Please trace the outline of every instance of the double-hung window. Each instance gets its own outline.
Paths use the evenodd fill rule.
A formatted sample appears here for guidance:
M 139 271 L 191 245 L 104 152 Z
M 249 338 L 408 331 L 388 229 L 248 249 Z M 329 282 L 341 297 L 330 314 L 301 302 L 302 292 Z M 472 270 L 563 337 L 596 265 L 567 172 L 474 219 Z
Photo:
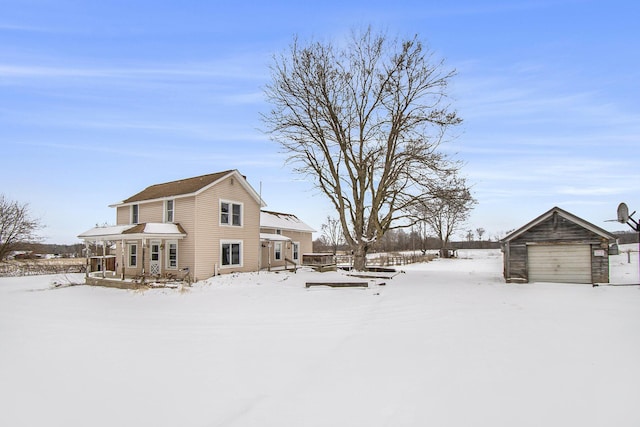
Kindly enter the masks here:
M 294 262 L 299 260 L 299 251 L 300 245 L 298 242 L 294 242 L 293 244 L 292 242 L 292 250 L 293 254 L 292 254 Z
M 138 224 L 139 218 L 139 205 L 135 204 L 133 205 L 131 205 L 131 224 Z
M 137 244 L 130 244 L 129 247 L 128 259 L 128 263 L 129 267 L 137 267 Z
M 220 223 L 223 225 L 238 226 L 242 226 L 242 206 L 240 203 L 224 202 L 224 201 L 220 203 Z
M 177 241 L 166 241 L 166 249 L 167 247 L 166 254 L 167 259 L 166 261 L 166 265 L 168 269 L 176 269 L 178 266 L 178 246 Z
M 165 222 L 170 223 L 174 222 L 174 200 L 166 200 L 165 203 Z
M 276 242 L 274 245 L 274 259 L 277 260 L 281 260 L 282 258 L 282 242 Z
M 242 266 L 242 259 L 241 255 L 242 251 L 242 242 L 222 242 L 221 247 L 221 264 L 223 267 L 238 266 Z

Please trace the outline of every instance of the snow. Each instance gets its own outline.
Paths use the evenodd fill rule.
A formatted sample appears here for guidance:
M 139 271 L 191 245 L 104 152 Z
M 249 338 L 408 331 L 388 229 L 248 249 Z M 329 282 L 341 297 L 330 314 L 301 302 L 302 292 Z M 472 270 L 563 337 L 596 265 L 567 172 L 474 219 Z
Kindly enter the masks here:
M 260 240 L 263 241 L 289 241 L 292 240 L 288 237 L 281 235 L 269 233 L 260 233 Z
M 146 223 L 145 226 L 144 233 L 149 234 L 174 234 L 178 235 L 182 234 L 179 229 L 177 225 L 173 223 Z
M 124 231 L 132 227 L 132 225 L 116 225 L 112 226 L 98 226 L 84 232 L 77 237 L 83 238 L 87 238 L 103 236 L 108 235 L 119 235 Z
M 315 230 L 306 224 L 293 214 L 289 214 L 266 211 L 260 211 L 260 223 L 261 227 L 266 228 L 280 229 L 305 232 L 315 232 Z
M 101 226 L 95 227 L 80 234 L 78 237 L 85 240 L 94 240 L 105 239 L 110 240 L 127 237 L 132 238 L 143 235 L 150 237 L 154 237 L 154 235 L 159 235 L 167 238 L 169 234 L 178 237 L 184 236 L 177 224 L 171 223 L 143 223 L 145 224 L 106 226 Z M 133 234 L 124 234 L 125 231 L 133 229 L 142 226 L 144 226 L 141 232 Z
M 256 273 L 224 275 L 196 284 L 186 292 L 175 289 L 134 291 L 84 286 L 57 286 L 82 281 L 83 275 L 1 278 L 0 288 L 0 425 L 7 426 L 307 426 L 587 426 L 639 426 L 637 403 L 640 398 L 640 286 L 599 286 L 543 283 L 506 285 L 501 277 L 502 259 L 499 250 L 459 251 L 460 258 L 407 266 L 382 287 L 372 280 L 369 288 L 305 287 L 305 281 L 346 280 L 343 272 Z M 611 259 L 612 276 L 624 283 L 638 283 L 637 251 L 630 260 L 624 252 Z

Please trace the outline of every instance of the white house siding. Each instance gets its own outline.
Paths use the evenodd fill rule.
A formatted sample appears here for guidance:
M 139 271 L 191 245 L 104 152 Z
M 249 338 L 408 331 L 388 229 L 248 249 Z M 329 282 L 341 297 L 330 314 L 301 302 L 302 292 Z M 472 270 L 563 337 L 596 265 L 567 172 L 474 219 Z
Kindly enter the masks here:
M 174 207 L 174 222 L 179 223 L 187 233 L 186 237 L 178 242 L 178 265 L 180 269 L 188 268 L 193 278 L 195 274 L 195 243 L 196 239 L 195 232 L 195 197 L 193 196 L 176 199 Z
M 163 215 L 164 201 L 154 201 L 152 202 L 141 202 L 139 205 L 139 223 L 153 223 L 151 222 L 159 223 L 163 222 Z
M 294 242 L 298 242 L 300 245 L 300 261 L 303 253 L 309 253 L 313 252 L 312 232 L 310 233 L 295 231 L 283 230 L 282 234 L 290 238 Z
M 116 219 L 116 223 L 117 225 L 121 225 L 130 224 L 131 220 L 131 207 L 129 206 L 118 206 L 117 208 Z
M 212 187 L 197 195 L 196 205 L 195 232 L 198 236 L 195 245 L 198 255 L 195 265 L 195 273 L 198 279 L 208 278 L 217 272 L 227 273 L 234 272 L 248 272 L 258 270 L 259 238 L 259 216 L 260 208 L 257 201 L 250 195 L 239 181 L 237 175 L 226 178 Z M 221 268 L 221 241 L 242 241 L 242 266 Z M 220 225 L 220 200 L 242 203 L 242 223 L 240 227 Z

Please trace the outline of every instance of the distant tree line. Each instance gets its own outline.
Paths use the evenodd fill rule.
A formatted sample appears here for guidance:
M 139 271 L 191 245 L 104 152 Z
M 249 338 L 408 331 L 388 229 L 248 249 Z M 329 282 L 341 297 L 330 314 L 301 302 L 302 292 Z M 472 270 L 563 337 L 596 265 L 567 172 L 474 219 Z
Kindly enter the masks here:
M 54 254 L 62 258 L 80 257 L 83 256 L 84 244 L 81 243 L 69 245 L 58 244 L 32 243 L 25 242 L 19 244 L 14 247 L 14 251 L 23 252 L 27 252 L 26 258 L 39 255 Z
M 639 241 L 639 234 L 633 231 L 618 231 L 620 232 L 615 232 L 613 233 L 616 237 L 618 239 L 618 243 L 621 244 L 625 244 L 638 243 Z
M 397 229 L 389 231 L 372 246 L 371 252 L 395 252 L 410 251 L 423 252 L 437 250 L 443 248 L 443 241 L 436 237 L 424 236 L 417 228 L 413 230 Z M 332 253 L 350 251 L 349 246 L 342 241 L 334 239 L 332 240 L 330 235 L 323 234 L 313 242 L 313 251 Z M 452 249 L 481 249 L 500 248 L 499 241 L 483 240 L 472 238 L 471 240 L 453 241 L 448 243 L 447 246 Z

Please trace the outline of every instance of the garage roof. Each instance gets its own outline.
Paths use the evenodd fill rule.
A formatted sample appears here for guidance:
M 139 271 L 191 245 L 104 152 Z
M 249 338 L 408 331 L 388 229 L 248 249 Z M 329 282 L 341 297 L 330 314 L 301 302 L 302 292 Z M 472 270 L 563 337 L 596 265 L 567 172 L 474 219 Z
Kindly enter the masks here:
M 611 233 L 569 212 L 558 207 L 554 207 L 525 225 L 504 237 L 501 241 L 505 243 L 515 239 L 530 229 L 549 219 L 555 214 L 560 216 L 583 227 L 584 228 L 610 241 L 615 241 L 616 237 Z

